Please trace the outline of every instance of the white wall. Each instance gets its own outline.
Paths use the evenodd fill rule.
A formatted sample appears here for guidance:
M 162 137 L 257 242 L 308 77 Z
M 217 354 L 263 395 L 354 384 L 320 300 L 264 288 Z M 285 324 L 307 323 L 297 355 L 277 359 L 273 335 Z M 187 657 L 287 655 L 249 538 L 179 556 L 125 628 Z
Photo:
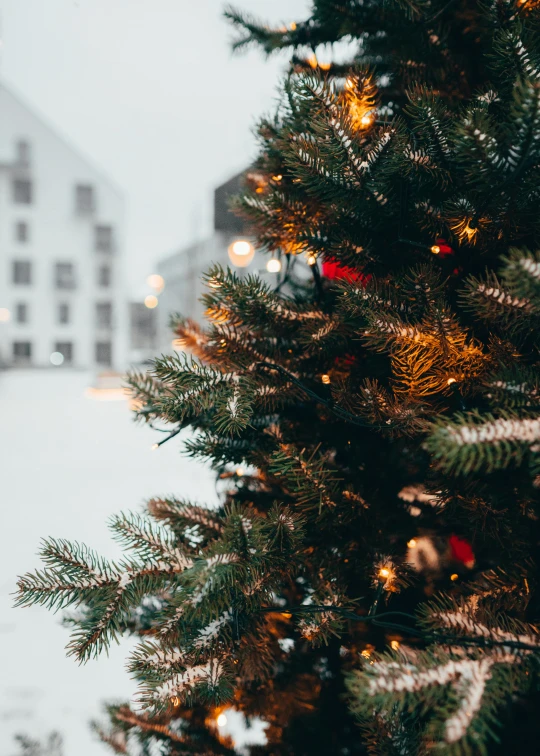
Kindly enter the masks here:
M 118 189 L 6 88 L 0 85 L 0 308 L 8 308 L 12 315 L 9 323 L 0 323 L 0 363 L 11 364 L 13 341 L 32 341 L 32 366 L 51 367 L 50 356 L 56 341 L 72 341 L 74 345 L 74 367 L 95 367 L 95 341 L 113 341 L 113 366 L 122 370 L 127 360 L 127 299 L 124 293 L 122 258 L 124 242 L 124 201 Z M 29 170 L 34 196 L 31 205 L 13 204 L 11 184 L 18 140 L 28 141 L 31 152 Z M 77 287 L 71 291 L 57 290 L 54 285 L 54 262 L 74 262 Z M 90 215 L 77 214 L 75 204 L 75 188 L 76 184 L 91 184 L 94 188 L 97 209 Z M 94 224 L 112 225 L 117 247 L 112 255 L 94 251 Z M 30 286 L 13 286 L 12 281 L 12 260 L 32 260 L 33 280 Z M 97 331 L 95 305 L 101 301 L 113 301 L 113 331 Z M 101 262 L 112 267 L 112 284 L 108 289 L 97 286 L 97 270 Z M 57 309 L 60 301 L 71 304 L 72 323 L 65 325 L 57 324 Z M 26 302 L 29 307 L 29 324 L 15 323 L 16 302 Z M 18 220 L 29 223 L 29 242 L 16 242 L 15 227 Z

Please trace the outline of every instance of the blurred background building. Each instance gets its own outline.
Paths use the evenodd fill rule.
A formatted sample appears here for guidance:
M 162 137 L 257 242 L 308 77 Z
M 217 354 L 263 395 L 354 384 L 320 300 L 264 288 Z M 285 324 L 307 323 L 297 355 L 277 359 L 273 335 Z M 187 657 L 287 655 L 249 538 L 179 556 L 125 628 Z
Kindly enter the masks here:
M 47 367 L 65 365 L 88 369 L 124 369 L 127 361 L 127 308 L 123 270 L 124 200 L 116 187 L 5 86 L 0 85 L 0 366 Z
M 233 196 L 241 192 L 244 172 L 240 172 L 214 190 L 214 223 L 213 234 L 206 239 L 181 249 L 169 257 L 165 258 L 158 264 L 157 268 L 163 290 L 159 297 L 157 324 L 158 342 L 160 351 L 170 351 L 173 337 L 170 327 L 170 315 L 178 312 L 199 322 L 203 320 L 204 307 L 200 299 L 206 288 L 202 276 L 213 263 L 218 263 L 225 267 L 229 265 L 240 275 L 251 273 L 259 273 L 266 274 L 263 257 L 255 249 L 247 231 L 244 221 L 230 210 L 230 202 Z

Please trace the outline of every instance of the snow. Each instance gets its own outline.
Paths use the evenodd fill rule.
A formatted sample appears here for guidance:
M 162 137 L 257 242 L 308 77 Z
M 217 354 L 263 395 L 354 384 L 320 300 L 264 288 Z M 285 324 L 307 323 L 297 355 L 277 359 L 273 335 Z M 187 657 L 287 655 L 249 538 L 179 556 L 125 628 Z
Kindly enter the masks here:
M 153 452 L 151 446 L 159 434 L 134 424 L 126 400 L 102 402 L 84 395 L 94 376 L 85 373 L 60 369 L 48 371 L 13 371 L 0 373 L 0 438 L 2 519 L 0 561 L 0 756 L 11 756 L 17 752 L 12 736 L 20 731 L 39 738 L 56 729 L 65 737 L 65 756 L 104 756 L 109 752 L 89 731 L 88 721 L 100 716 L 102 701 L 128 700 L 136 690 L 123 666 L 132 642 L 128 639 L 111 648 L 110 654 L 81 666 L 64 655 L 69 631 L 60 626 L 60 617 L 43 608 L 12 609 L 16 576 L 39 566 L 36 554 L 41 537 L 53 536 L 82 541 L 107 557 L 119 557 L 120 549 L 112 540 L 106 524 L 111 514 L 130 509 L 140 511 L 145 498 L 177 493 L 202 503 L 216 502 L 213 474 L 199 464 L 180 455 L 179 436 Z

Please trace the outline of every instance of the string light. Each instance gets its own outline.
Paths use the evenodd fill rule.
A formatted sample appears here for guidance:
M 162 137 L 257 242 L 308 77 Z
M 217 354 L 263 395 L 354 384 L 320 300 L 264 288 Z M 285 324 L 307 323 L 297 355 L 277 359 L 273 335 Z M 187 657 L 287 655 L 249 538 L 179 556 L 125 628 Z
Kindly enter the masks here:
M 308 58 L 307 57 L 307 62 L 311 68 L 315 69 L 318 65 L 318 63 L 317 59 L 315 55 L 313 55 Z
M 235 473 L 238 477 L 242 477 L 245 473 L 245 469 L 240 466 L 236 468 Z
M 159 293 L 163 290 L 165 284 L 164 279 L 161 275 L 157 274 L 151 274 L 147 279 L 147 284 L 153 289 Z
M 451 581 L 456 581 L 458 578 L 459 577 L 457 573 L 452 573 L 450 577 Z
M 261 187 L 257 187 L 255 191 L 259 194 L 263 193 L 264 189 Z
M 245 267 L 250 264 L 254 256 L 255 251 L 253 245 L 248 240 L 242 239 L 237 239 L 228 246 L 228 254 L 231 261 L 236 267 Z
M 151 450 L 157 450 L 159 446 L 159 444 L 158 443 L 154 443 L 153 445 L 152 443 Z
M 360 120 L 360 124 L 364 127 L 368 127 L 373 121 L 373 116 L 370 114 L 365 114 Z
M 174 696 L 170 698 L 170 700 L 171 704 L 176 707 L 180 704 L 180 700 L 179 697 L 175 696 Z
M 317 259 L 315 255 L 311 253 L 307 256 L 307 264 L 311 266 L 315 265 L 317 261 Z
M 319 67 L 322 68 L 320 69 L 326 71 L 330 69 L 331 67 L 331 63 L 329 62 L 325 63 L 319 63 Z
M 356 82 L 356 80 L 352 77 L 348 77 L 346 80 L 345 84 L 345 88 L 347 89 L 351 89 L 355 86 Z
M 294 22 L 293 21 L 290 25 L 290 29 L 291 31 L 295 31 L 297 27 L 296 23 Z
M 379 570 L 379 577 L 386 579 L 391 576 L 389 575 L 391 574 L 389 569 L 384 567 Z
M 453 385 L 451 384 L 456 383 L 456 379 L 453 377 L 449 377 L 447 381 L 447 385 Z
M 276 175 L 272 176 L 272 180 L 276 181 L 277 182 L 281 181 L 283 177 L 281 174 Z
M 441 249 L 440 250 L 440 246 L 435 244 L 431 246 L 431 252 L 436 255 L 440 253 Z
M 321 377 L 322 383 L 325 384 L 330 384 L 331 382 L 330 376 L 327 374 L 323 374 Z
M 367 649 L 362 650 L 361 652 L 361 656 L 365 658 L 369 658 L 371 655 L 371 654 L 370 650 L 366 648 Z
M 267 271 L 272 273 L 276 273 L 280 271 L 282 266 L 280 260 L 276 258 L 272 258 L 267 262 L 266 267 Z
M 399 641 L 395 640 L 392 640 L 390 644 L 392 649 L 394 650 L 398 650 L 400 646 L 400 645 Z
M 227 717 L 224 713 L 220 713 L 216 719 L 216 724 L 217 722 L 218 727 L 224 727 L 227 723 Z
M 158 298 L 154 295 L 150 294 L 145 297 L 144 302 L 145 306 L 150 309 L 154 309 L 158 304 Z
M 417 542 L 413 537 L 407 544 L 408 547 L 411 548 L 415 548 L 417 544 Z

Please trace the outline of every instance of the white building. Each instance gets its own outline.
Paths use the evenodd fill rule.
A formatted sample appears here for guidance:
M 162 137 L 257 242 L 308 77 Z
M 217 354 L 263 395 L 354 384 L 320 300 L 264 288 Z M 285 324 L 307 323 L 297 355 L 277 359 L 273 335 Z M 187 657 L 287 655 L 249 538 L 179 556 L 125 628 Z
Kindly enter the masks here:
M 122 255 L 124 224 L 124 204 L 122 195 L 116 187 L 5 86 L 0 85 L 0 366 L 25 365 L 43 367 L 61 363 L 77 367 L 101 369 L 124 368 L 127 360 L 127 303 L 123 288 Z

